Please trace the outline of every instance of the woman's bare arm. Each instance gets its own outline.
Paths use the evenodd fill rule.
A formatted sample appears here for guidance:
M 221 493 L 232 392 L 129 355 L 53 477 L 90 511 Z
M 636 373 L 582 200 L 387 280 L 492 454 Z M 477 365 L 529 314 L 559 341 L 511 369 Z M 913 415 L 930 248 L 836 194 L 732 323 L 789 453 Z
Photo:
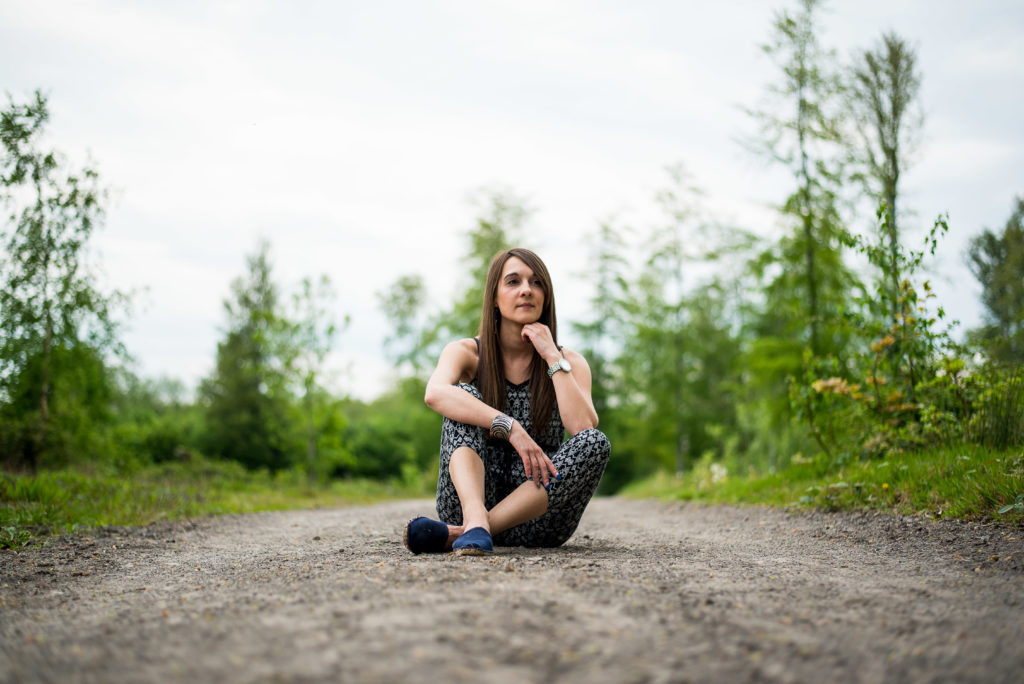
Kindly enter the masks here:
M 572 368 L 571 372 L 557 371 L 552 377 L 560 416 L 567 431 L 573 436 L 584 430 L 597 427 L 599 419 L 593 404 L 591 393 L 592 389 L 592 375 L 588 364 L 583 356 L 573 351 L 563 348 L 561 352 Z
M 460 382 L 470 380 L 476 373 L 478 362 L 475 343 L 471 338 L 450 343 L 443 350 L 437 366 L 428 381 L 424 401 L 431 409 L 452 420 L 469 425 L 475 425 L 489 430 L 494 419 L 500 412 L 455 385 Z M 547 484 L 550 476 L 557 476 L 557 470 L 544 452 L 517 421 L 513 421 L 509 441 L 522 459 L 527 476 L 539 486 Z
M 572 368 L 570 372 L 559 370 L 551 378 L 554 385 L 557 403 L 563 424 L 572 436 L 584 430 L 597 427 L 598 417 L 591 398 L 591 387 L 592 381 L 589 366 L 581 354 L 565 349 L 559 349 L 554 342 L 548 327 L 540 323 L 533 323 L 523 326 L 523 337 L 531 342 L 538 353 L 549 367 L 564 356 Z
M 449 343 L 442 351 L 437 366 L 427 382 L 425 401 L 428 407 L 447 418 L 466 424 L 489 428 L 495 416 L 501 412 L 489 406 L 455 385 L 460 382 L 467 382 L 474 376 L 478 363 L 474 342 L 470 338 Z

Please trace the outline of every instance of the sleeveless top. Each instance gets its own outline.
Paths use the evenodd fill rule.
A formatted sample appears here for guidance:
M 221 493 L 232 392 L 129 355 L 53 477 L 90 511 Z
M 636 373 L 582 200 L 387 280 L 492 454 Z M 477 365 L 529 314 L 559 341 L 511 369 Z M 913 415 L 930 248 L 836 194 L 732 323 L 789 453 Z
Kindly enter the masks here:
M 508 405 L 508 415 L 518 421 L 544 451 L 549 453 L 557 450 L 563 440 L 565 431 L 556 402 L 553 407 L 548 425 L 534 433 L 530 408 L 530 398 L 529 379 L 519 384 L 514 384 L 506 379 L 506 393 Z M 479 338 L 473 338 L 477 346 L 478 357 L 480 348 Z M 476 387 L 476 377 L 469 383 Z M 510 448 L 509 442 L 500 442 Z

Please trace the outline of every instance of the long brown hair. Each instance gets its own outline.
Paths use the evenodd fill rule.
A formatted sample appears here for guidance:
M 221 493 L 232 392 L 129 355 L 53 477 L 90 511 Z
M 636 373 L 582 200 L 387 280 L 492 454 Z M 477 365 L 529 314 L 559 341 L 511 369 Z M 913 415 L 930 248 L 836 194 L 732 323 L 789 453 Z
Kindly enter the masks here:
M 539 322 L 548 326 L 553 340 L 557 346 L 557 331 L 554 296 L 550 275 L 542 260 L 532 251 L 522 248 L 512 248 L 499 253 L 493 258 L 488 271 L 484 292 L 479 336 L 480 344 L 480 356 L 477 374 L 478 387 L 486 404 L 504 412 L 508 411 L 505 373 L 499 335 L 501 318 L 496 302 L 498 288 L 505 263 L 512 257 L 517 257 L 529 267 L 539 281 L 544 295 L 544 299 Z M 547 377 L 547 364 L 541 356 L 535 353 L 531 363 L 530 379 L 531 437 L 545 434 L 555 404 L 555 395 L 553 385 Z

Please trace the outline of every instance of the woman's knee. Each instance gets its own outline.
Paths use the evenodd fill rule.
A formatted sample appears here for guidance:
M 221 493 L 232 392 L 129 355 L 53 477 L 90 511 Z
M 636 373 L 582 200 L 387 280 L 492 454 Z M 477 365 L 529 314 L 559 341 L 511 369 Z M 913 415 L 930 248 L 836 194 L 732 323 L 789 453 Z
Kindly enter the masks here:
M 453 467 L 458 469 L 463 464 L 469 464 L 474 466 L 478 463 L 483 464 L 483 459 L 478 450 L 470 446 L 463 445 L 458 447 L 453 451 L 448 460 L 448 469 L 450 474 Z
M 610 455 L 611 446 L 610 441 L 606 435 L 601 431 L 595 428 L 589 428 L 578 433 L 569 441 L 575 441 L 574 445 L 596 458 L 606 461 Z

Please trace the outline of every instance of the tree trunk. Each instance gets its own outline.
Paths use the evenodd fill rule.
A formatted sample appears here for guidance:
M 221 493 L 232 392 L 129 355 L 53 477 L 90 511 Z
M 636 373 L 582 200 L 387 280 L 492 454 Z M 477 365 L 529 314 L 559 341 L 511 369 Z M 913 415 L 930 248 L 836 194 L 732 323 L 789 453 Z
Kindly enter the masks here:
M 37 471 L 40 454 L 44 451 L 48 430 L 49 416 L 48 397 L 50 390 L 52 346 L 52 315 L 47 306 L 42 365 L 39 400 L 40 406 L 39 426 L 35 441 L 35 445 L 29 456 L 29 464 L 33 474 Z
M 807 106 L 803 93 L 803 83 L 798 90 L 799 99 L 798 110 L 798 141 L 801 160 L 801 204 L 800 208 L 805 242 L 805 275 L 807 280 L 809 327 L 809 334 L 811 350 L 817 356 L 820 352 L 818 336 L 818 311 L 813 220 L 811 209 L 811 180 L 808 168 L 808 157 L 806 148 Z
M 312 484 L 315 479 L 315 470 L 317 455 L 317 435 L 312 388 L 311 387 L 312 383 L 307 383 L 304 401 L 308 418 L 307 439 L 307 475 L 308 481 Z

